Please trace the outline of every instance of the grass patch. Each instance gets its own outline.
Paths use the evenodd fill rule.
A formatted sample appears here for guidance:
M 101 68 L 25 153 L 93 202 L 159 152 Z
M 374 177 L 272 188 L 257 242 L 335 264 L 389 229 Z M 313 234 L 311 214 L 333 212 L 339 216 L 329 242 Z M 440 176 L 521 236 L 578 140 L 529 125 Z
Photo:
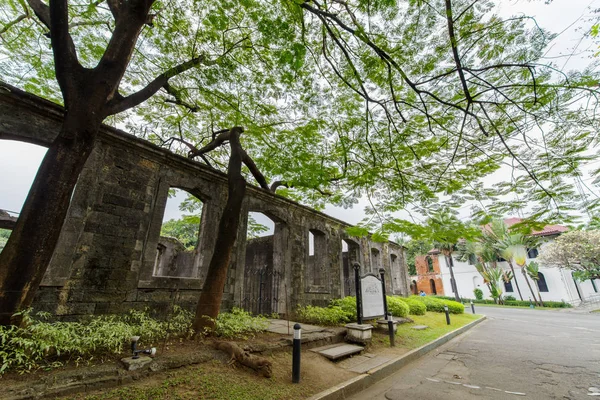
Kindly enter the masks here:
M 299 384 L 291 384 L 291 353 L 277 353 L 268 357 L 273 364 L 273 377 L 266 379 L 244 368 L 227 365 L 216 359 L 211 362 L 154 375 L 150 378 L 125 387 L 67 397 L 71 399 L 102 400 L 183 399 L 242 400 L 296 399 L 308 397 L 349 379 L 356 375 L 314 353 L 305 350 L 302 355 L 302 376 Z M 390 349 L 388 335 L 380 331 L 374 332 L 373 341 L 367 351 L 379 354 L 386 354 L 395 357 L 434 340 L 475 320 L 481 316 L 469 314 L 451 315 L 451 326 L 446 325 L 445 314 L 429 312 L 424 315 L 412 317 L 416 324 L 427 325 L 430 329 L 419 331 L 411 329 L 414 324 L 404 324 L 399 326 L 396 336 L 396 348 Z
M 480 315 L 464 314 L 450 315 L 451 324 L 447 326 L 444 314 L 429 312 L 422 316 L 414 316 L 410 317 L 415 321 L 415 324 L 405 324 L 399 325 L 396 334 L 395 342 L 396 346 L 405 347 L 409 349 L 413 349 L 421 346 L 465 325 L 481 317 Z M 424 325 L 429 326 L 429 329 L 419 331 L 411 328 L 415 325 Z

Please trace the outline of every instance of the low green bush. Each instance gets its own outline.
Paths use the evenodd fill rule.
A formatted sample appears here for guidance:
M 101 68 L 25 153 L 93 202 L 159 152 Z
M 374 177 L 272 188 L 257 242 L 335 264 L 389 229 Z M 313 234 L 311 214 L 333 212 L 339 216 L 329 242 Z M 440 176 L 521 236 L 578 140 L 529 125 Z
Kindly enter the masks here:
M 473 290 L 474 294 L 474 295 L 477 300 L 482 300 L 483 298 L 483 291 L 481 289 L 477 288 Z
M 26 372 L 41 368 L 47 369 L 64 365 L 67 362 L 81 363 L 94 359 L 102 360 L 112 356 L 121 354 L 129 348 L 131 336 L 140 336 L 140 347 L 149 347 L 155 345 L 168 338 L 189 337 L 193 332 L 192 328 L 193 314 L 176 305 L 166 320 L 158 320 L 151 317 L 147 311 L 132 310 L 124 315 L 96 316 L 80 322 L 48 322 L 50 314 L 41 312 L 31 316 L 30 311 L 22 313 L 23 321 L 22 327 L 12 326 L 0 326 L 0 376 L 9 371 Z M 216 321 L 215 335 L 225 337 L 244 337 L 266 329 L 268 324 L 265 317 L 254 317 L 240 309 L 234 308 L 230 313 L 220 313 Z
M 386 296 L 388 310 L 392 315 L 394 317 L 400 317 L 405 318 L 408 316 L 410 309 L 408 304 L 402 300 L 405 300 L 397 296 Z
M 220 313 L 216 319 L 215 334 L 220 337 L 231 338 L 237 337 L 242 338 L 246 338 L 255 334 L 266 330 L 269 324 L 267 318 L 263 316 L 252 316 L 252 314 L 239 308 L 234 307 L 229 313 Z
M 463 314 L 465 308 L 463 304 L 452 300 L 445 300 L 443 301 L 446 306 L 448 306 L 449 312 L 453 314 Z
M 409 314 L 412 315 L 425 315 L 427 308 L 425 304 L 423 302 L 409 297 L 410 298 L 402 298 L 401 300 L 406 303 L 409 307 Z
M 335 299 L 330 302 L 330 307 L 335 306 L 339 307 L 343 310 L 350 321 L 356 321 L 357 317 L 356 310 L 356 296 L 347 296 L 341 299 Z
M 37 313 L 34 318 L 29 311 L 21 313 L 23 320 L 21 327 L 13 326 L 0 326 L 0 375 L 11 370 L 23 372 L 41 368 L 50 368 L 60 366 L 69 361 L 78 363 L 96 358 L 100 359 L 121 353 L 129 344 L 132 336 L 140 336 L 140 345 L 149 346 L 166 337 L 186 336 L 191 334 L 192 313 L 184 310 L 176 306 L 168 321 L 159 321 L 151 318 L 146 311 L 132 311 L 122 316 L 111 315 L 94 317 L 85 322 L 48 322 L 49 313 Z
M 572 307 L 571 304 L 565 302 L 547 301 L 543 301 L 544 305 L 544 307 L 551 308 L 568 308 Z M 529 300 L 519 301 L 521 300 L 505 300 L 504 305 L 511 306 L 523 306 L 527 307 L 531 304 Z
M 352 321 L 348 316 L 348 312 L 336 305 L 331 305 L 328 307 L 319 307 L 309 305 L 298 307 L 296 314 L 299 321 L 311 324 L 322 325 L 338 325 L 350 322 Z
M 411 296 L 410 298 L 423 302 L 427 306 L 427 311 L 438 312 L 444 312 L 444 305 L 447 305 L 450 313 L 456 314 L 460 314 L 464 313 L 464 305 L 455 301 L 440 297 L 428 296 Z
M 504 297 L 504 301 L 515 301 L 516 299 L 515 297 L 511 295 L 508 295 Z

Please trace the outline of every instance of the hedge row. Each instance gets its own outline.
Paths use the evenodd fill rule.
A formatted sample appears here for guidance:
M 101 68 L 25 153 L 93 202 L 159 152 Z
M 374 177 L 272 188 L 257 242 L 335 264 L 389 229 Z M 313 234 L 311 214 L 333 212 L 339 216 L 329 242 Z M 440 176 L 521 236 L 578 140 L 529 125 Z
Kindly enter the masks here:
M 328 307 L 301 306 L 296 311 L 297 319 L 302 322 L 320 325 L 339 325 L 357 320 L 356 309 L 356 297 L 352 296 L 348 296 L 341 299 L 332 300 Z M 424 315 L 426 311 L 426 306 L 422 302 L 404 298 L 397 296 L 387 296 L 388 311 L 395 317 L 407 317 L 409 314 L 414 315 Z
M 427 308 L 427 311 L 438 312 L 444 312 L 444 305 L 448 306 L 449 312 L 455 314 L 460 314 L 464 313 L 464 305 L 455 301 L 442 298 L 438 297 L 428 296 L 411 296 L 410 299 L 412 299 L 423 302 Z
M 570 304 L 565 302 L 549 301 L 543 301 L 545 307 L 552 308 L 570 308 L 573 306 Z M 496 304 L 495 300 L 489 299 L 483 299 L 481 300 L 465 298 L 461 298 L 461 303 L 467 304 L 471 302 L 471 301 L 475 304 Z M 530 300 L 512 300 L 504 299 L 504 305 L 511 306 L 530 306 Z M 446 300 L 454 300 L 454 297 L 442 296 L 429 296 L 436 298 Z

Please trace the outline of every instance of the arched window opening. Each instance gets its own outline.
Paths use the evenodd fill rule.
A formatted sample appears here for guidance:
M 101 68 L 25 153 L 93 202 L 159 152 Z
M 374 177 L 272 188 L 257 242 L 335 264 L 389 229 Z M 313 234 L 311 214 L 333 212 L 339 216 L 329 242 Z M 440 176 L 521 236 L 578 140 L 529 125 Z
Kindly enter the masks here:
M 507 281 L 509 282 L 504 281 L 504 284 L 505 292 L 509 293 L 515 291 L 513 290 L 512 281 Z
M 202 221 L 203 203 L 198 197 L 182 189 L 176 188 L 171 188 L 165 209 L 157 249 L 154 271 L 154 276 L 181 277 L 196 277 L 198 269 L 197 250 L 200 242 Z
M 538 287 L 540 292 L 549 292 L 546 280 L 544 274 L 540 272 L 539 274 L 538 272 L 538 282 L 537 280 Z
M 418 291 L 417 284 L 416 280 L 412 280 L 410 287 L 411 287 L 411 292 L 416 295 L 418 294 Z
M 359 262 L 360 249 L 360 245 L 356 242 L 350 239 L 342 239 L 342 265 L 344 285 L 344 296 L 355 296 L 355 276 L 353 267 L 355 263 Z
M 248 215 L 246 229 L 246 241 L 244 275 L 244 295 L 242 301 L 242 308 L 255 314 L 268 314 L 279 311 L 279 288 L 283 261 L 280 249 L 282 241 L 281 235 L 283 223 L 275 220 L 263 213 L 251 211 Z
M 379 269 L 382 267 L 381 256 L 381 254 L 379 250 L 375 248 L 371 248 L 371 272 L 378 274 Z
M 527 256 L 529 259 L 533 259 L 537 258 L 539 253 L 537 248 L 529 248 L 531 249 L 527 249 Z
M 431 294 L 436 295 L 437 295 L 436 287 L 434 279 L 430 279 L 430 286 Z
M 307 273 L 308 273 L 307 282 L 309 282 L 315 286 L 322 287 L 328 285 L 327 256 L 327 239 L 325 233 L 315 229 L 310 229 L 308 233 L 309 242 L 308 251 Z
M 264 214 L 259 212 L 249 212 L 248 215 L 247 230 L 246 235 L 248 240 L 254 239 L 260 237 L 264 237 L 273 235 L 275 230 L 275 222 L 270 218 Z
M 427 268 L 428 268 L 427 271 L 430 272 L 434 272 L 433 260 L 432 259 L 430 255 L 426 256 Z
M 4 248 L 10 235 L 23 206 L 42 160 L 48 148 L 20 141 L 6 140 L 0 140 L 0 171 L 10 171 L 10 173 L 0 173 L 0 216 L 0 253 Z

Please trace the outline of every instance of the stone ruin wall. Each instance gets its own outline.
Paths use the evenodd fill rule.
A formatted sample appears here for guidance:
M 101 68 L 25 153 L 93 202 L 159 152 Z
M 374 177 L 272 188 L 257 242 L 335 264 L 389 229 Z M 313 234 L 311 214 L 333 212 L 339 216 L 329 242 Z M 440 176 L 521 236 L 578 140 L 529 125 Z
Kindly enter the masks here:
M 119 130 L 104 125 L 94 149 L 77 183 L 55 253 L 34 301 L 34 309 L 54 313 L 64 319 L 76 319 L 79 315 L 114 313 L 149 307 L 161 314 L 174 303 L 190 309 L 195 308 L 215 242 L 218 224 L 227 196 L 226 176 L 203 165 L 172 153 Z M 230 265 L 223 301 L 223 308 L 239 306 L 254 312 L 287 314 L 299 305 L 327 305 L 329 300 L 354 293 L 352 262 L 358 261 L 366 272 L 375 272 L 381 267 L 386 269 L 387 292 L 405 296 L 409 294 L 408 275 L 402 247 L 392 242 L 376 243 L 367 238 L 351 238 L 345 232 L 348 224 L 257 187 L 249 186 L 243 207 L 237 241 Z M 0 139 L 11 139 L 47 146 L 59 131 L 63 113 L 62 107 L 0 83 Z M 194 251 L 183 251 L 177 243 L 159 236 L 169 188 L 184 189 L 203 201 L 199 244 Z M 274 221 L 275 229 L 273 236 L 246 240 L 248 212 L 261 212 Z M 314 254 L 309 254 L 309 231 L 314 236 Z M 348 243 L 348 252 L 342 252 L 342 239 Z

